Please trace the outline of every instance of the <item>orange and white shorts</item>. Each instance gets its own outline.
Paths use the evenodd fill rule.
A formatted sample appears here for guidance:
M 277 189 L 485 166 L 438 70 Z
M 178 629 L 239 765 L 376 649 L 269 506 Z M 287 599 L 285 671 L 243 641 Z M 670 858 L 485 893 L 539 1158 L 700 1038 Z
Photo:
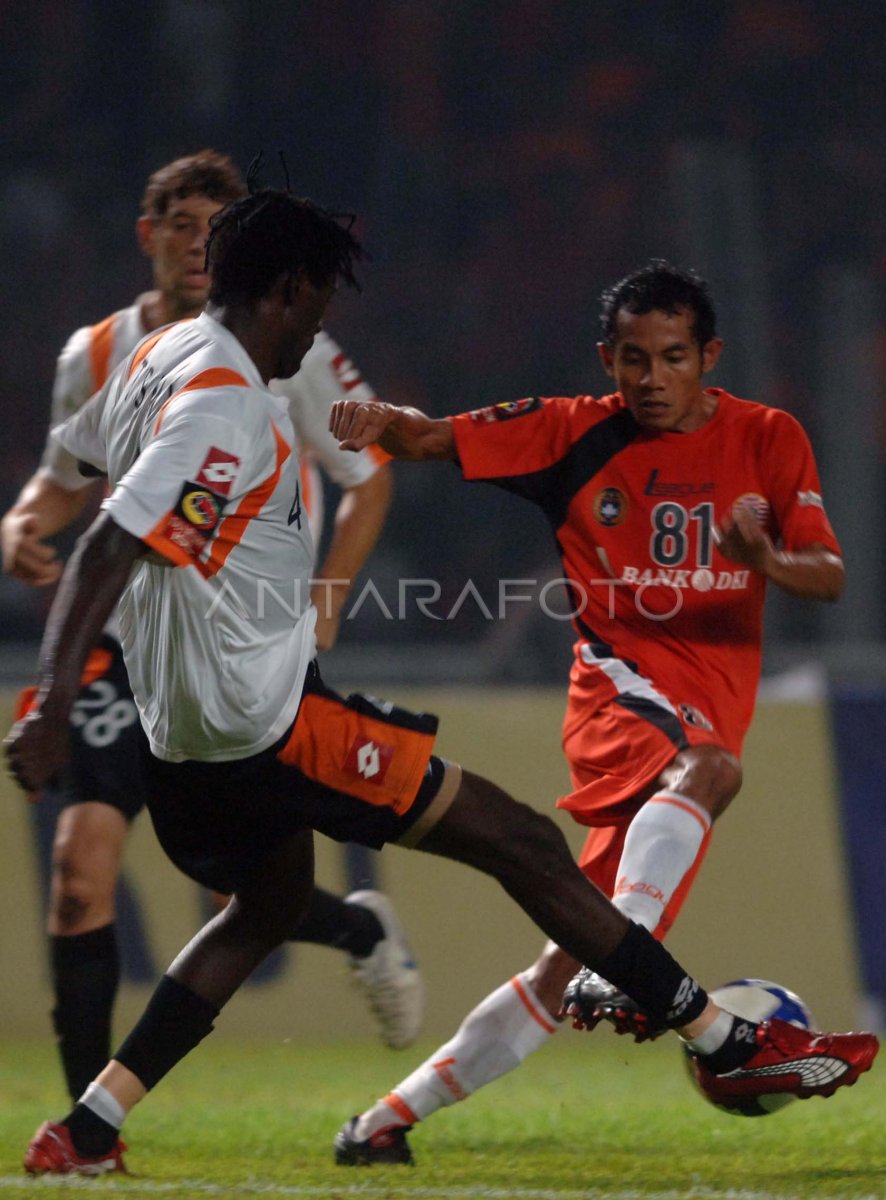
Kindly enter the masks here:
M 299 829 L 312 828 L 335 840 L 356 842 L 377 849 L 389 841 L 412 846 L 440 819 L 454 797 L 458 778 L 433 751 L 438 719 L 358 694 L 343 698 L 323 684 L 315 662 L 310 666 L 296 719 L 278 743 L 249 758 L 225 762 L 165 762 L 149 754 L 147 768 L 150 790 L 148 805 L 160 843 L 172 861 L 194 880 L 224 894 L 236 891 L 252 878 L 279 842 Z
M 659 775 L 680 751 L 697 744 L 725 744 L 703 712 L 687 703 L 677 702 L 622 660 L 581 654 L 580 642 L 572 671 L 563 731 L 563 746 L 570 768 L 573 791 L 557 800 L 558 807 L 570 812 L 576 821 L 590 828 L 577 862 L 586 875 L 611 897 L 628 827 L 644 802 L 654 793 Z M 706 839 L 693 870 L 672 898 L 662 923 L 665 930 L 670 926 L 690 887 L 707 845 Z

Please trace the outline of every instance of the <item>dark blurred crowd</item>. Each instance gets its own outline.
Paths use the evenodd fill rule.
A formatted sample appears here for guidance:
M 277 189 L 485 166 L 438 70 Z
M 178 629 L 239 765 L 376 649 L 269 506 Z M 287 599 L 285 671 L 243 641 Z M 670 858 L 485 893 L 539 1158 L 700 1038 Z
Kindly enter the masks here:
M 266 183 L 283 184 L 276 152 L 283 150 L 295 189 L 357 214 L 371 256 L 362 296 L 343 298 L 329 325 L 383 396 L 440 414 L 522 395 L 605 391 L 606 380 L 596 364 L 596 301 L 601 289 L 655 253 L 677 258 L 687 245 L 688 199 L 674 184 L 694 147 L 706 147 L 709 174 L 723 154 L 740 163 L 750 189 L 735 198 L 739 209 L 753 197 L 755 234 L 763 265 L 750 290 L 767 341 L 759 397 L 796 412 L 815 431 L 816 346 L 827 331 L 819 287 L 823 264 L 855 265 L 872 280 L 881 306 L 886 278 L 886 112 L 882 5 L 801 0 L 659 0 L 643 4 L 580 0 L 381 0 L 148 2 L 37 0 L 0 7 L 0 49 L 6 101 L 1 119 L 0 234 L 3 250 L 0 343 L 4 509 L 30 473 L 42 447 L 55 357 L 71 330 L 126 304 L 149 282 L 132 233 L 144 179 L 161 162 L 209 144 L 245 165 L 262 148 Z M 548 530 L 525 506 L 488 488 L 461 485 L 453 468 L 397 468 L 398 500 L 374 563 L 380 579 L 434 574 L 456 596 L 467 578 L 483 582 L 556 566 Z M 7 581 L 0 594 L 7 633 L 36 635 L 43 605 Z M 716 381 L 738 392 L 752 385 L 727 346 Z M 720 266 L 710 273 L 728 327 L 731 282 Z M 463 637 L 483 634 L 484 620 L 465 605 Z M 367 615 L 363 636 L 404 636 Z M 884 378 L 884 339 L 876 338 L 870 352 Z

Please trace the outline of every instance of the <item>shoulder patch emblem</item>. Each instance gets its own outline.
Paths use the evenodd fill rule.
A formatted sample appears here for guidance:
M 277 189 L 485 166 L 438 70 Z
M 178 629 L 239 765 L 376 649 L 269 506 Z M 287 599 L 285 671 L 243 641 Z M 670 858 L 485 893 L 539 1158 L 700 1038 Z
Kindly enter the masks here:
M 517 400 L 503 402 L 496 405 L 472 411 L 469 415 L 471 420 L 476 423 L 487 424 L 507 420 L 526 415 L 541 408 L 541 399 L 537 397 L 528 397 Z
M 176 506 L 169 514 L 161 531 L 162 535 L 193 557 L 198 557 L 203 548 L 212 536 L 222 516 L 223 502 L 217 495 L 189 480 L 183 486 Z

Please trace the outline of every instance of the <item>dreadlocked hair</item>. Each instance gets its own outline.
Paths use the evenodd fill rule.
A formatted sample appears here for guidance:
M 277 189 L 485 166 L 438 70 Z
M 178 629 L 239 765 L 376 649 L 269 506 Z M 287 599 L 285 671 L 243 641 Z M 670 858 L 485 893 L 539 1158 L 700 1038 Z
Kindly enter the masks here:
M 693 270 L 681 270 L 662 259 L 653 259 L 643 268 L 630 274 L 602 294 L 599 319 L 602 339 L 605 344 L 611 346 L 615 344 L 617 312 L 623 308 L 634 314 L 642 315 L 654 310 L 672 314 L 685 309 L 693 315 L 692 332 L 698 344 L 703 347 L 716 335 L 716 314 L 705 282 Z
M 230 158 L 210 149 L 203 149 L 194 154 L 179 158 L 159 168 L 149 177 L 142 200 L 142 214 L 155 219 L 163 217 L 174 199 L 182 199 L 191 195 L 205 196 L 221 205 L 227 204 L 245 195 L 247 190 L 246 184 L 239 170 Z
M 278 189 L 263 189 L 231 204 L 211 219 L 211 229 L 206 248 L 206 268 L 211 278 L 209 301 L 218 305 L 249 304 L 267 295 L 282 273 L 304 271 L 314 287 L 322 287 L 338 279 L 360 291 L 360 286 L 354 272 L 355 265 L 364 255 L 363 248 L 351 231 L 354 215 L 331 212 L 308 200 Z

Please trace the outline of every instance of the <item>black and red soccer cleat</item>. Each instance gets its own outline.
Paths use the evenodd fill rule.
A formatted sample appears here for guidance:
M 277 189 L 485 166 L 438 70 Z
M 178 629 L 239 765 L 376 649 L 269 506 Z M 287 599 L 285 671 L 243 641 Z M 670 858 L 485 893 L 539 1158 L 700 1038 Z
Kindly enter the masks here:
M 30 1142 L 24 1158 L 24 1167 L 27 1172 L 34 1175 L 53 1174 L 62 1175 L 71 1174 L 95 1176 L 113 1172 L 127 1173 L 122 1154 L 128 1148 L 119 1137 L 114 1147 L 106 1154 L 93 1157 L 80 1154 L 73 1145 L 68 1128 L 64 1125 L 47 1121 L 41 1125 Z
M 879 1050 L 879 1040 L 871 1033 L 818 1033 L 772 1017 L 760 1025 L 756 1033 L 757 1051 L 740 1067 L 717 1076 L 706 1068 L 702 1057 L 690 1055 L 691 1065 L 703 1094 L 716 1106 L 741 1111 L 753 1106 L 754 1099 L 759 1096 L 782 1094 L 804 1099 L 814 1096 L 829 1097 L 840 1087 L 853 1085 L 861 1074 L 869 1070 Z
M 337 1134 L 334 1143 L 334 1160 L 337 1165 L 350 1166 L 364 1166 L 392 1164 L 414 1165 L 414 1160 L 406 1138 L 412 1126 L 391 1126 L 378 1131 L 370 1138 L 359 1142 L 353 1133 L 358 1119 L 356 1115 L 348 1121 Z
M 638 1043 L 653 1040 L 668 1032 L 668 1027 L 653 1018 L 628 996 L 587 967 L 582 967 L 565 989 L 562 1005 L 563 1014 L 572 1018 L 575 1029 L 593 1030 L 602 1020 L 613 1026 L 618 1034 L 631 1036 Z

